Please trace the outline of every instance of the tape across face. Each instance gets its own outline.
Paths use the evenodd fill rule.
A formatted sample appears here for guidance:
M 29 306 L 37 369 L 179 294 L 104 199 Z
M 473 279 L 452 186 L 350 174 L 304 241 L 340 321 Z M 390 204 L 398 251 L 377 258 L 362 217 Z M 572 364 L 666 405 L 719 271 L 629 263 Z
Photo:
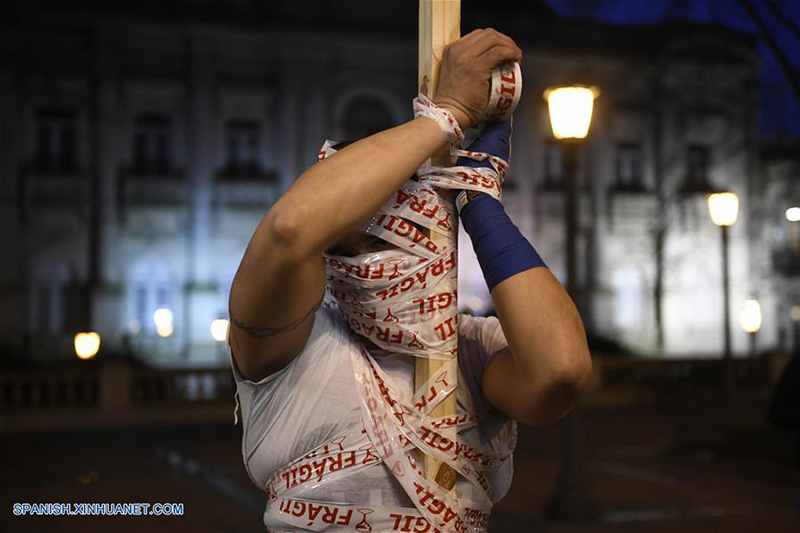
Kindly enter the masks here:
M 470 189 L 486 193 L 499 199 L 507 165 L 505 161 L 490 155 L 453 148 L 451 154 L 477 160 L 490 160 L 491 168 L 425 166 L 420 168 L 414 178 L 406 182 L 364 226 L 364 231 L 395 245 L 394 249 L 348 257 L 325 254 L 327 290 L 335 298 L 351 329 L 388 352 L 438 359 L 452 359 L 457 351 L 457 292 L 448 288 L 456 285 L 457 261 L 457 220 L 453 202 L 441 191 Z M 334 143 L 328 140 L 320 151 L 320 160 L 335 154 Z M 435 233 L 440 236 L 434 241 L 429 236 Z

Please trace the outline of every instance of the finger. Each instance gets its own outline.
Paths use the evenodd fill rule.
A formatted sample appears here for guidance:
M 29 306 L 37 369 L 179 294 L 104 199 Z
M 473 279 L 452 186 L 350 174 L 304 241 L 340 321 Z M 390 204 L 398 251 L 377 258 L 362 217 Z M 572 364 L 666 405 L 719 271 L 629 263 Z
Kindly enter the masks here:
M 480 62 L 486 64 L 490 70 L 494 68 L 498 65 L 504 62 L 515 61 L 519 61 L 523 58 L 518 48 L 507 45 L 497 45 L 488 50 L 478 58 Z
M 515 49 L 517 54 L 515 58 L 516 61 L 522 61 L 522 50 L 518 47 L 516 43 L 512 38 L 507 35 L 500 32 L 492 29 L 497 38 L 497 44 L 504 44 L 509 46 Z
M 457 42 L 459 41 L 468 43 L 475 38 L 485 32 L 485 29 L 481 28 L 476 28 L 476 29 L 461 37 Z
M 498 44 L 502 41 L 500 33 L 491 28 L 488 28 L 472 39 L 465 48 L 465 53 L 468 53 L 472 57 L 477 57 L 483 54 L 490 48 Z
M 464 36 L 455 41 L 449 43 L 445 45 L 443 49 L 444 53 L 451 54 L 453 51 L 454 46 L 456 50 L 461 50 L 466 49 L 475 38 L 485 31 L 482 29 L 478 28 Z

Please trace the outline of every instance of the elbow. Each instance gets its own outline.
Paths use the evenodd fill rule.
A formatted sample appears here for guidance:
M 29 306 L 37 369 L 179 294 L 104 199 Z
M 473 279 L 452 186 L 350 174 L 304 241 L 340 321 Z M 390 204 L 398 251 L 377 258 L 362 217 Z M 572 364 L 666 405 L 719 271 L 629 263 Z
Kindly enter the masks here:
M 588 347 L 585 343 L 561 352 L 561 362 L 545 374 L 540 371 L 538 383 L 532 387 L 526 406 L 520 417 L 516 417 L 518 421 L 531 426 L 544 426 L 557 423 L 569 413 L 577 403 L 582 394 L 588 389 L 592 376 L 592 363 Z
M 576 395 L 580 393 L 587 388 L 592 378 L 593 366 L 590 352 L 586 341 L 581 341 L 563 352 L 563 358 L 559 367 L 554 373 L 554 383 L 559 386 L 564 387 L 568 387 L 576 391 Z
M 535 378 L 541 388 L 556 388 L 566 391 L 573 390 L 577 393 L 581 392 L 591 382 L 593 367 L 590 352 L 584 335 L 565 335 L 541 352 L 539 357 L 530 357 L 526 360 L 533 362 L 533 366 L 527 366 L 528 375 Z
M 284 207 L 278 202 L 269 211 L 265 219 L 265 225 L 272 242 L 286 246 L 290 246 L 295 244 L 301 240 L 303 229 L 302 218 L 295 210 Z
M 312 237 L 309 233 L 307 223 L 302 211 L 294 206 L 287 207 L 278 202 L 270 210 L 265 217 L 259 230 L 264 232 L 264 237 L 259 241 L 265 244 L 264 253 L 274 257 L 279 257 L 282 262 L 295 263 L 302 261 L 309 257 L 315 250 Z

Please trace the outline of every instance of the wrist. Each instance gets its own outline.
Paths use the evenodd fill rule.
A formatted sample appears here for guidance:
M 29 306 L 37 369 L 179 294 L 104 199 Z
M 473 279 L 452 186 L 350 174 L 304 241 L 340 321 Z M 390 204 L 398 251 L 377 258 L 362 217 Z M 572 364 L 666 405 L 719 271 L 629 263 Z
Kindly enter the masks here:
M 441 108 L 446 110 L 453 115 L 462 131 L 465 131 L 472 126 L 472 122 L 470 119 L 468 114 L 456 105 L 443 101 L 435 101 L 436 105 Z
M 479 191 L 463 189 L 456 196 L 455 204 L 457 212 L 461 214 L 469 203 L 474 201 L 482 196 L 486 196 L 486 194 Z
M 455 143 L 463 138 L 463 133 L 458 121 L 451 111 L 445 108 L 439 106 L 422 94 L 420 94 L 413 101 L 414 114 L 416 118 L 420 117 L 424 117 L 435 122 L 447 136 L 448 142 Z

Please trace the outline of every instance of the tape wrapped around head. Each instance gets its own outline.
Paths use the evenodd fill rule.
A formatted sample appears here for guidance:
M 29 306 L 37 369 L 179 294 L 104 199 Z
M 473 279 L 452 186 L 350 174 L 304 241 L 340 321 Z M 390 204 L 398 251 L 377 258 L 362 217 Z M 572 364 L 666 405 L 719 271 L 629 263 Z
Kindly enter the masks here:
M 451 359 L 457 351 L 457 293 L 449 288 L 455 285 L 457 259 L 456 244 L 457 230 L 454 202 L 439 191 L 467 189 L 483 192 L 500 199 L 501 186 L 507 167 L 506 161 L 486 153 L 467 151 L 451 147 L 451 154 L 472 160 L 483 161 L 488 165 L 479 167 L 421 167 L 414 178 L 407 181 L 363 227 L 364 231 L 395 245 L 391 250 L 363 254 L 352 257 L 325 254 L 327 290 L 335 298 L 351 329 L 387 351 L 437 359 Z M 327 140 L 318 154 L 320 160 L 336 152 L 336 143 Z

